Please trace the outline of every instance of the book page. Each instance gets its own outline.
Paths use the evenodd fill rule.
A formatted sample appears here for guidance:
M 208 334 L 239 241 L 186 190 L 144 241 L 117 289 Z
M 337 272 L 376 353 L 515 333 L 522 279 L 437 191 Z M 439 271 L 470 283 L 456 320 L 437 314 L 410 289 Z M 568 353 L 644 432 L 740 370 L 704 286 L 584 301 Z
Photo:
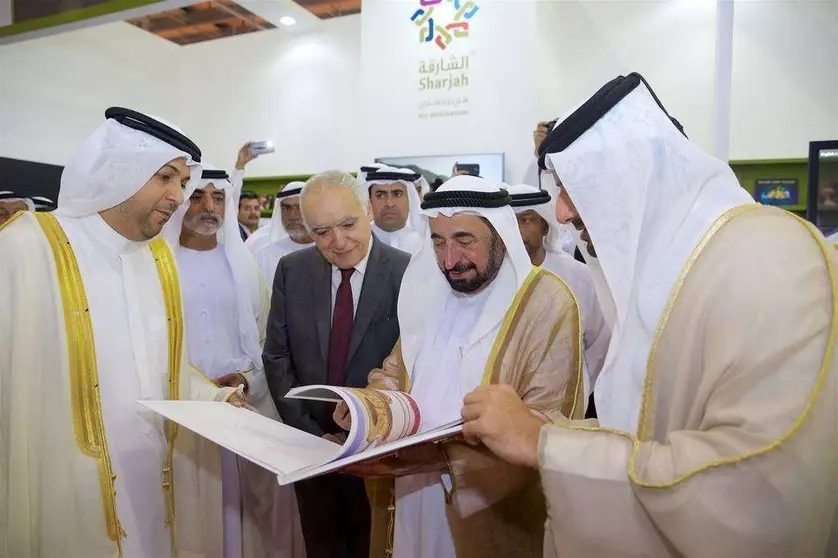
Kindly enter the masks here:
M 281 485 L 285 485 L 305 479 L 340 470 L 348 465 L 380 458 L 412 445 L 448 439 L 462 431 L 462 421 L 457 421 L 426 432 L 370 447 L 355 454 L 349 454 L 338 445 L 324 439 L 296 429 L 244 408 L 239 408 L 223 402 L 189 401 L 151 401 L 143 400 L 139 404 L 166 418 L 276 474 Z
M 317 385 L 294 388 L 284 397 L 291 398 L 335 402 L 343 400 L 350 410 L 351 428 L 347 435 L 347 439 L 337 459 L 362 452 L 369 448 L 417 435 L 421 426 L 421 412 L 412 397 L 404 392 Z
M 170 420 L 270 471 L 279 476 L 284 476 L 300 470 L 323 464 L 338 458 L 342 452 L 340 446 L 324 439 L 296 429 L 247 409 L 235 407 L 227 403 L 198 401 L 144 401 L 138 403 Z

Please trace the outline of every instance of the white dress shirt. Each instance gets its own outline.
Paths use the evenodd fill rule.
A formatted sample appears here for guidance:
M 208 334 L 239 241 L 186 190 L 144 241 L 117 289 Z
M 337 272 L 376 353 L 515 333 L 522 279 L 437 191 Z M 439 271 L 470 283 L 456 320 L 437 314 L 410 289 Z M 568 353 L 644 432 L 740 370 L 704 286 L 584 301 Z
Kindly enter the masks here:
M 373 247 L 374 237 L 371 235 L 367 253 L 363 259 L 354 267 L 355 271 L 350 278 L 350 284 L 352 292 L 353 306 L 353 319 L 356 314 L 370 253 Z M 331 315 L 332 321 L 334 316 L 334 309 L 337 292 L 342 280 L 341 269 L 332 264 L 331 297 Z

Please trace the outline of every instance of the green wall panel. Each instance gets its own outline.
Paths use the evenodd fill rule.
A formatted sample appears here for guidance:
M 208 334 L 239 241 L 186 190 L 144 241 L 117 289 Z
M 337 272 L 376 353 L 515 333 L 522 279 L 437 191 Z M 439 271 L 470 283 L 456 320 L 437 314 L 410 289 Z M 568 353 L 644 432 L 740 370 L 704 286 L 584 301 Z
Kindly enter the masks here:
M 783 208 L 793 211 L 805 211 L 807 195 L 807 159 L 778 159 L 776 160 L 757 160 L 731 161 L 730 165 L 737 176 L 743 188 L 753 195 L 754 189 L 754 182 L 759 179 L 796 179 L 799 185 L 798 204 L 793 206 L 788 206 Z

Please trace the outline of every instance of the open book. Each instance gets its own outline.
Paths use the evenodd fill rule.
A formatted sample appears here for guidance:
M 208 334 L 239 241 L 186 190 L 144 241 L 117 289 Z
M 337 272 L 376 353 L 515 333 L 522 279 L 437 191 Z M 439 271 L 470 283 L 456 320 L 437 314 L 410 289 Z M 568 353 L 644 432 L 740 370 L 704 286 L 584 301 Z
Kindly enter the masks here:
M 348 465 L 382 457 L 404 448 L 426 442 L 441 441 L 452 437 L 462 431 L 462 420 L 456 420 L 428 430 L 422 430 L 421 412 L 416 403 L 408 394 L 401 392 L 314 385 L 292 389 L 285 397 L 331 402 L 346 401 L 351 417 L 351 428 L 342 446 L 265 417 L 251 410 L 234 407 L 226 403 L 193 401 L 138 401 L 141 405 L 276 474 L 282 486 L 301 480 L 340 470 Z

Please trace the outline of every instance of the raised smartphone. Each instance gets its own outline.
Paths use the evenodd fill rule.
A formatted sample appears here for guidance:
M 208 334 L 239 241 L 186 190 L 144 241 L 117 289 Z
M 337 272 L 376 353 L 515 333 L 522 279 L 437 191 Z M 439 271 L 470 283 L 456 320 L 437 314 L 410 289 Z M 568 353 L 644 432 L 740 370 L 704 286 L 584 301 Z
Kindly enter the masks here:
M 264 141 L 252 142 L 249 147 L 249 151 L 251 156 L 255 156 L 269 153 L 273 153 L 275 149 L 273 141 Z

